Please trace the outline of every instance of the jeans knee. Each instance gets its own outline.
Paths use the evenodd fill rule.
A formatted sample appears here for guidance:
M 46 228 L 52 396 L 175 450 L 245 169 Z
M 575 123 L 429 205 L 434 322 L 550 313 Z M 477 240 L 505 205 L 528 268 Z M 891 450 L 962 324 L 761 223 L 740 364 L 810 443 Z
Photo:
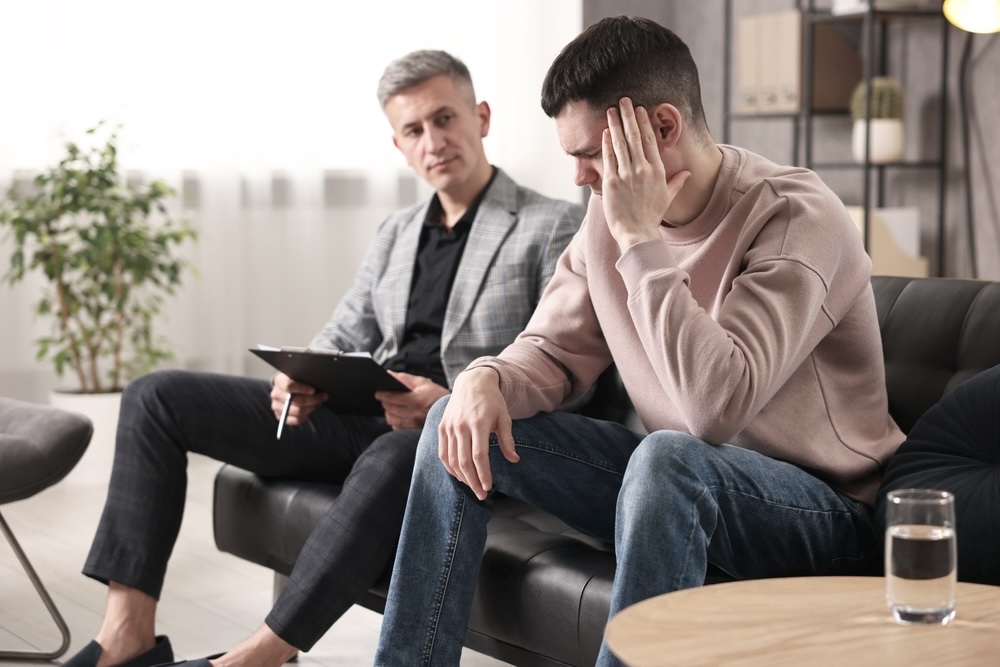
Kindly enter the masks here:
M 416 467 L 423 468 L 430 466 L 441 466 L 438 454 L 438 429 L 445 409 L 448 403 L 449 396 L 444 396 L 435 403 L 429 411 L 420 435 L 416 456 Z
M 687 433 L 665 430 L 647 435 L 632 454 L 625 472 L 621 494 L 622 502 L 628 504 L 633 500 L 647 505 L 651 499 L 674 496 L 678 494 L 690 495 L 691 490 L 703 487 L 703 474 L 705 457 L 710 455 L 712 446 Z
M 436 435 L 437 429 L 443 417 L 443 414 L 449 402 L 450 395 L 445 395 L 436 401 L 431 407 L 425 420 L 423 429 L 425 433 L 430 429 L 433 430 L 436 440 Z
M 712 446 L 691 435 L 680 431 L 660 430 L 647 435 L 633 453 L 630 459 L 626 475 L 657 476 L 661 473 L 676 468 L 679 461 L 689 466 L 705 453 L 705 449 Z

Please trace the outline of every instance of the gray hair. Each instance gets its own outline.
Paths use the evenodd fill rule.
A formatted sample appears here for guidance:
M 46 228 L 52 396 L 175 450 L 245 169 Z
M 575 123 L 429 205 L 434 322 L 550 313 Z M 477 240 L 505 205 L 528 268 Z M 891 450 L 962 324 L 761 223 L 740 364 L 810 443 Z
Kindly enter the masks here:
M 470 72 L 463 62 L 446 52 L 439 50 L 417 50 L 389 63 L 378 83 L 377 96 L 384 111 L 389 98 L 417 85 L 433 77 L 443 74 L 450 76 L 458 88 L 467 87 L 470 97 L 469 103 L 475 106 L 475 95 Z

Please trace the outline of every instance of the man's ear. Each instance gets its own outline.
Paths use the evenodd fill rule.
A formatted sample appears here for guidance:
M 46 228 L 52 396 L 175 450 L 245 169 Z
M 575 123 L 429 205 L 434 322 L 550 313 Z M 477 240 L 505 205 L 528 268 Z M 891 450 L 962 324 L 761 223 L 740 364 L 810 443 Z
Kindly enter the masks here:
M 476 110 L 478 116 L 479 116 L 481 127 L 481 138 L 485 138 L 488 134 L 490 125 L 491 113 L 491 109 L 486 101 L 482 101 L 477 105 Z
M 650 121 L 658 142 L 662 148 L 672 148 L 679 140 L 684 128 L 683 117 L 675 106 L 667 103 L 663 103 L 655 107 L 650 114 Z

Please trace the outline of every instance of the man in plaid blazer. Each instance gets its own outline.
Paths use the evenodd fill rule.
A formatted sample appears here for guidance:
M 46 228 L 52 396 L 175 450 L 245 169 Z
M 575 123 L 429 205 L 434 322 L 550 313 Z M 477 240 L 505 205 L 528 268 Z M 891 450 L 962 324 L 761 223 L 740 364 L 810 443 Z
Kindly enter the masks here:
M 280 373 L 269 382 L 250 378 L 180 371 L 157 372 L 130 383 L 124 394 L 108 501 L 83 573 L 109 585 L 107 611 L 97 638 L 64 664 L 71 667 L 148 666 L 174 660 L 168 638 L 155 634 L 155 612 L 167 563 L 181 521 L 185 493 L 187 453 L 197 452 L 265 476 L 342 484 L 342 494 L 303 547 L 287 585 L 259 630 L 223 655 L 174 664 L 280 666 L 298 651 L 307 651 L 378 578 L 395 554 L 419 432 L 431 404 L 450 391 L 452 381 L 475 357 L 498 354 L 525 327 L 563 251 L 584 217 L 583 207 L 547 198 L 519 185 L 486 160 L 482 142 L 489 130 L 490 108 L 476 101 L 469 70 L 460 61 L 441 51 L 416 51 L 390 64 L 379 83 L 379 100 L 393 128 L 393 140 L 415 172 L 436 190 L 430 199 L 385 219 L 353 284 L 309 346 L 368 352 L 412 391 L 376 393 L 385 413 L 378 417 L 338 413 L 323 393 Z M 275 442 L 275 419 L 292 396 L 280 444 Z

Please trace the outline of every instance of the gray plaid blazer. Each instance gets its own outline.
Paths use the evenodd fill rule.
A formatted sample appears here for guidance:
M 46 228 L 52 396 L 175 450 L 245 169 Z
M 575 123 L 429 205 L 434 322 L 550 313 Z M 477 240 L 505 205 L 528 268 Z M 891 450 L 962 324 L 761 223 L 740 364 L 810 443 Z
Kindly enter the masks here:
M 518 185 L 499 169 L 477 211 L 448 301 L 442 336 L 442 362 L 449 384 L 475 357 L 497 354 L 523 330 L 554 270 L 558 258 L 581 224 L 585 211 L 581 205 L 548 198 Z M 353 283 L 310 346 L 351 351 L 369 351 L 380 364 L 396 353 L 403 335 L 412 275 L 421 229 L 430 200 L 393 214 L 379 226 L 373 243 Z

